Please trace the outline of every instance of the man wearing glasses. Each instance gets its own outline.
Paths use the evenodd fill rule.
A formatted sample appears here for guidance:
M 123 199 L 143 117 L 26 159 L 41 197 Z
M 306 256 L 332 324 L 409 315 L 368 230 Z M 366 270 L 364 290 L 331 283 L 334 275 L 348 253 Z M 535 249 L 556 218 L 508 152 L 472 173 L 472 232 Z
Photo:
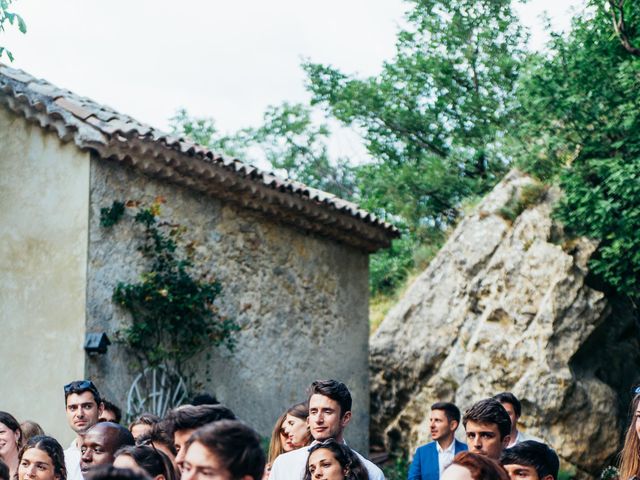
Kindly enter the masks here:
M 72 382 L 64 386 L 65 402 L 66 413 L 69 424 L 76 434 L 76 438 L 72 442 L 70 446 L 64 452 L 67 475 L 67 480 L 81 480 L 83 479 L 80 467 L 82 438 L 86 432 L 98 422 L 98 418 L 102 413 L 104 406 L 99 393 L 95 385 L 90 380 L 82 380 Z

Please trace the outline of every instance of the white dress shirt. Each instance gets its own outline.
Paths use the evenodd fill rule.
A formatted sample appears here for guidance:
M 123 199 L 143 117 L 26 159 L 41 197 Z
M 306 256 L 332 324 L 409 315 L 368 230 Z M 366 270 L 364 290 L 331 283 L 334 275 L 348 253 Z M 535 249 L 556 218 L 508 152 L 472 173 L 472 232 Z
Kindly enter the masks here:
M 83 480 L 83 478 L 80 466 L 81 454 L 80 448 L 76 445 L 76 439 L 74 439 L 68 448 L 64 450 L 65 465 L 67 473 L 67 480 Z
M 441 478 L 445 468 L 449 466 L 453 461 L 455 454 L 455 437 L 448 447 L 444 449 L 440 446 L 439 442 L 436 441 L 436 445 L 438 456 L 439 473 Z
M 269 477 L 269 480 L 302 480 L 304 476 L 310 448 L 314 445 L 312 445 L 279 455 L 273 463 Z M 369 480 L 384 480 L 384 475 L 381 469 L 354 450 L 352 450 L 359 458 L 367 470 L 369 475 Z

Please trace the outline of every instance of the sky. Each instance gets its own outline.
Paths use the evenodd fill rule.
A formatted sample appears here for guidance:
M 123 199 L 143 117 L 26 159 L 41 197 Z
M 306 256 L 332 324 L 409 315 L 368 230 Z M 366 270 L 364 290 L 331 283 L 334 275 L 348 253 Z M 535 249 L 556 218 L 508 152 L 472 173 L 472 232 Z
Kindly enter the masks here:
M 267 106 L 284 102 L 306 101 L 309 97 L 304 87 L 305 78 L 300 65 L 303 59 L 334 65 L 346 72 L 373 76 L 384 60 L 393 57 L 396 32 L 402 24 L 406 3 L 400 0 L 233 0 L 108 0 L 14 0 L 12 10 L 22 15 L 29 31 L 24 36 L 10 26 L 0 37 L 0 44 L 10 49 L 15 57 L 12 66 L 116 109 L 152 126 L 168 130 L 170 117 L 182 106 L 192 115 L 213 117 L 219 130 L 231 132 L 243 127 L 258 125 Z M 584 0 L 531 0 L 517 8 L 523 22 L 532 29 L 532 47 L 542 49 L 545 39 L 540 16 L 546 9 L 556 29 L 568 29 L 570 19 L 569 8 L 583 5 Z M 364 154 L 354 131 L 343 130 L 334 135 L 331 149 L 337 154 L 360 157 Z

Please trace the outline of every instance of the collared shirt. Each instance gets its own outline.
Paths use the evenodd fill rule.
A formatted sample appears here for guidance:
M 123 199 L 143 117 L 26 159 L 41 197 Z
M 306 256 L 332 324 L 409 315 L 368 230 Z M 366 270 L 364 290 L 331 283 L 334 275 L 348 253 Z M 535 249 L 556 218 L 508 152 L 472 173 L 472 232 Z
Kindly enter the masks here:
M 74 439 L 68 448 L 64 452 L 65 463 L 67 474 L 67 480 L 83 480 L 83 478 L 80 466 L 81 454 L 80 448 L 76 445 L 76 439 Z
M 439 442 L 436 441 L 436 446 L 438 454 L 439 473 L 441 477 L 445 468 L 449 466 L 453 461 L 455 454 L 455 437 L 451 443 L 448 447 L 444 449 L 440 446 Z
M 317 442 L 313 442 L 312 445 L 279 455 L 274 462 L 269 476 L 269 480 L 302 480 L 304 476 L 310 448 Z M 352 450 L 359 458 L 367 470 L 369 475 L 369 480 L 384 480 L 384 474 L 378 467 L 354 450 Z

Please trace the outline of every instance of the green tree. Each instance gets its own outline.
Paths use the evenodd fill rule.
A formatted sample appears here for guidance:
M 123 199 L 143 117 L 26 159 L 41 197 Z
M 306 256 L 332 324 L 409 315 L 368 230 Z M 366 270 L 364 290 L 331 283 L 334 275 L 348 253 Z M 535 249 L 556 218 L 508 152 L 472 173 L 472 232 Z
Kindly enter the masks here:
M 0 32 L 5 31 L 7 24 L 17 26 L 20 32 L 26 33 L 27 29 L 26 24 L 21 16 L 10 10 L 13 0 L 0 0 Z M 7 56 L 12 63 L 14 57 L 11 51 L 0 45 L 0 59 L 2 58 L 3 54 Z
M 558 181 L 565 194 L 557 209 L 556 215 L 574 235 L 585 235 L 601 241 L 591 261 L 590 268 L 619 292 L 627 294 L 637 301 L 640 297 L 640 196 L 640 58 L 637 47 L 640 43 L 640 3 L 621 0 L 591 0 L 584 11 L 574 19 L 571 32 L 566 37 L 555 35 L 549 47 L 549 54 L 533 56 L 517 95 L 522 121 L 513 139 L 513 151 L 525 169 L 550 182 Z
M 368 149 L 374 161 L 356 170 L 356 181 L 360 204 L 402 228 L 409 239 L 399 242 L 397 255 L 382 254 L 373 264 L 384 269 L 377 261 L 388 257 L 389 275 L 380 276 L 395 281 L 383 284 L 391 287 L 404 277 L 397 269 L 405 270 L 414 264 L 405 248 L 414 249 L 421 243 L 441 243 L 448 227 L 458 219 L 460 203 L 464 198 L 484 193 L 496 183 L 506 170 L 508 159 L 502 154 L 503 140 L 515 123 L 515 111 L 512 99 L 524 55 L 522 47 L 526 37 L 512 9 L 511 0 L 413 0 L 407 17 L 409 26 L 398 34 L 396 57 L 384 64 L 379 75 L 368 78 L 356 78 L 330 66 L 307 62 L 304 66 L 308 76 L 308 87 L 313 96 L 313 104 L 320 105 L 344 124 L 356 126 L 362 133 Z

